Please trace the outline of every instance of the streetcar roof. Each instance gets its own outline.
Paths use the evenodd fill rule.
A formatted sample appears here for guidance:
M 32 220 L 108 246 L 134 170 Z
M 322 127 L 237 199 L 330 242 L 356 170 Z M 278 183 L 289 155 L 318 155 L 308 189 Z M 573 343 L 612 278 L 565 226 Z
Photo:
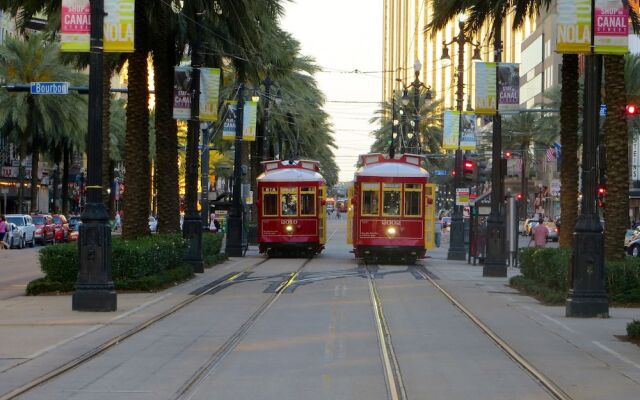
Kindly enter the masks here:
M 325 183 L 325 180 L 319 172 L 319 162 L 311 160 L 295 160 L 291 161 L 273 160 L 262 162 L 265 172 L 258 176 L 257 180 L 261 182 L 306 182 L 310 181 L 321 182 Z
M 355 174 L 356 178 L 365 176 L 374 177 L 392 177 L 423 178 L 429 178 L 429 172 L 421 167 L 424 157 L 420 155 L 408 154 L 402 154 L 393 159 L 387 158 L 384 154 L 375 153 L 371 154 L 361 155 L 359 162 L 362 166 L 356 170 Z

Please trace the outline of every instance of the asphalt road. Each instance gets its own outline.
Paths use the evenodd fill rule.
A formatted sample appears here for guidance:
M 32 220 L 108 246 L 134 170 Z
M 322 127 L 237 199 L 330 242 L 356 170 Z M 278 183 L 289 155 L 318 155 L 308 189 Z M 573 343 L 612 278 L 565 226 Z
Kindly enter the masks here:
M 38 278 L 44 276 L 39 266 L 37 258 L 40 245 L 33 248 L 0 250 L 0 299 L 6 299 L 24 294 L 27 285 L 30 281 Z

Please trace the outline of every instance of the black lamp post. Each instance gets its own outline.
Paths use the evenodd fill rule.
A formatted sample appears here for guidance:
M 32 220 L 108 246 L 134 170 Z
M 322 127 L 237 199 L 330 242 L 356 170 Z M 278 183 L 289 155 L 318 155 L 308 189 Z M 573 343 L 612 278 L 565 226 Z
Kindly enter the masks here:
M 472 60 L 480 60 L 479 43 L 475 43 L 470 36 L 465 36 L 464 25 L 465 19 L 462 14 L 459 18 L 459 34 L 449 42 L 443 42 L 443 52 L 441 60 L 450 60 L 447 46 L 453 43 L 458 45 L 457 85 L 456 98 L 457 109 L 460 113 L 460 124 L 461 126 L 464 98 L 464 47 L 467 42 L 475 46 Z M 462 207 L 454 204 L 451 222 L 451 227 L 450 244 L 447 257 L 450 260 L 465 260 L 466 255 L 464 243 L 464 229 L 463 212 Z M 459 125 L 458 146 L 455 152 L 455 159 L 454 194 L 456 189 L 461 188 L 462 166 L 462 152 L 460 145 L 461 130 Z
M 389 142 L 389 158 L 394 160 L 395 156 L 395 149 L 396 127 L 396 112 L 395 97 L 395 93 L 392 93 L 392 115 L 391 136 Z
M 410 153 L 413 147 L 411 143 L 415 140 L 416 144 L 415 149 L 416 153 L 421 153 L 422 149 L 419 135 L 420 129 L 420 89 L 423 88 L 426 90 L 424 98 L 427 105 L 432 101 L 433 97 L 430 86 L 427 86 L 419 80 L 419 76 L 422 66 L 420 60 L 415 60 L 414 67 L 415 80 L 408 85 L 404 87 L 404 90 L 402 100 L 403 105 L 407 106 L 411 100 L 408 92 L 408 88 L 412 88 L 413 106 L 414 106 L 413 115 L 413 132 L 407 132 Z
M 111 232 L 108 213 L 102 199 L 102 152 L 103 58 L 103 36 L 104 0 L 91 0 L 90 63 L 88 132 L 87 141 L 87 203 L 82 214 L 78 247 L 79 251 L 79 270 L 72 301 L 72 309 L 78 311 L 115 311 L 117 307 L 117 297 L 111 275 Z
M 243 238 L 243 214 L 242 191 L 242 146 L 243 124 L 244 102 L 244 84 L 240 82 L 238 90 L 238 101 L 236 111 L 236 127 L 234 146 L 234 165 L 233 194 L 232 205 L 228 219 L 228 226 L 225 252 L 228 256 L 239 257 L 243 256 L 242 246 Z

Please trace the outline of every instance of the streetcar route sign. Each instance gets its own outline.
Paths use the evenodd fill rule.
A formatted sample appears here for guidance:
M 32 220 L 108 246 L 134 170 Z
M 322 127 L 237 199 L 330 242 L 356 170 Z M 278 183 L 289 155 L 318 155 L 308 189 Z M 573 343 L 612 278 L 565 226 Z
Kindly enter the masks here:
M 68 94 L 69 88 L 69 82 L 31 82 L 30 91 L 31 94 Z

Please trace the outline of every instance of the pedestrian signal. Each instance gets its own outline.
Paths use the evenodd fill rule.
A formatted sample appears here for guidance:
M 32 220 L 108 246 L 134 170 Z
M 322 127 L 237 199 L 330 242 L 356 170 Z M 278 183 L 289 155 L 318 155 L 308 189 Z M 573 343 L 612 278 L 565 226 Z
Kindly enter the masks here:
M 628 104 L 625 109 L 627 117 L 628 116 L 636 116 L 638 113 L 638 107 L 634 104 Z

